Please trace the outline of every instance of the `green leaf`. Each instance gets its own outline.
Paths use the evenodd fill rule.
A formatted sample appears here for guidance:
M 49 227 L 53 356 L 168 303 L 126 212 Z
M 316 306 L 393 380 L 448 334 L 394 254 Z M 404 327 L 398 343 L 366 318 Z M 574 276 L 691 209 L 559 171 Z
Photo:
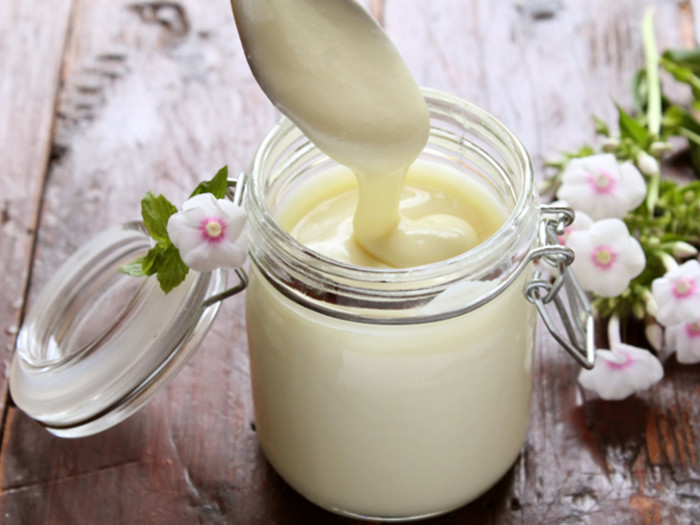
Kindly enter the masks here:
M 684 118 L 684 110 L 680 107 L 676 105 L 671 105 L 665 110 L 662 120 L 662 125 L 665 129 L 667 133 L 674 135 L 678 133 L 677 128 L 682 126 Z
M 141 204 L 141 208 L 144 224 L 150 236 L 159 243 L 169 244 L 170 242 L 166 229 L 168 220 L 171 215 L 177 212 L 177 208 L 162 195 L 155 196 L 150 190 L 142 200 Z
M 141 277 L 146 275 L 143 270 L 142 262 L 144 258 L 142 257 L 135 261 L 122 266 L 119 269 L 119 271 L 130 276 L 137 277 Z
M 119 271 L 128 275 L 137 277 L 154 275 L 156 273 L 164 252 L 169 244 L 157 244 L 150 249 L 146 255 L 139 258 L 134 261 L 119 268 Z
M 189 270 L 188 266 L 182 261 L 178 249 L 171 244 L 161 252 L 158 261 L 157 278 L 162 290 L 167 294 L 184 280 Z
M 633 77 L 632 82 L 632 92 L 635 109 L 641 113 L 646 110 L 647 102 L 647 92 L 646 69 L 639 69 Z
M 663 59 L 680 67 L 688 68 L 696 74 L 700 74 L 700 48 L 689 50 L 684 50 L 680 49 L 672 50 L 667 50 L 662 54 Z
M 156 273 L 163 253 L 168 245 L 170 245 L 169 240 L 167 244 L 158 244 L 151 248 L 145 256 L 139 259 L 141 262 L 143 274 L 149 276 Z
M 228 167 L 224 165 L 211 180 L 200 183 L 195 189 L 190 196 L 190 198 L 201 193 L 212 193 L 216 199 L 221 199 L 225 197 L 228 186 Z
M 616 104 L 619 116 L 619 124 L 621 136 L 624 138 L 630 138 L 632 141 L 643 149 L 645 149 L 651 138 L 649 132 L 645 127 L 632 117 L 620 106 Z
M 683 67 L 662 58 L 661 65 L 678 81 L 690 85 L 693 93 L 694 98 L 698 98 L 700 94 L 700 78 L 689 68 Z

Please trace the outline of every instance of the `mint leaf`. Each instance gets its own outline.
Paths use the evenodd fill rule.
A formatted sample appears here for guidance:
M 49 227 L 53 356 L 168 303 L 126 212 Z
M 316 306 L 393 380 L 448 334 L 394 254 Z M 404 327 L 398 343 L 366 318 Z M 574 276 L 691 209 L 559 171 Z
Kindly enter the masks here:
M 127 275 L 135 277 L 141 277 L 146 275 L 143 270 L 142 261 L 145 258 L 141 257 L 135 261 L 122 266 L 119 269 L 119 271 Z
M 190 198 L 201 193 L 212 193 L 216 199 L 222 199 L 225 197 L 228 186 L 228 167 L 224 165 L 211 180 L 200 183 L 195 189 L 190 196 Z
M 171 244 L 159 253 L 157 271 L 157 278 L 162 290 L 167 294 L 184 280 L 189 270 L 188 266 L 182 261 L 178 249 Z
M 155 274 L 162 258 L 162 254 L 169 244 L 157 244 L 149 250 L 149 252 L 143 257 L 139 259 L 141 261 L 143 274 L 149 276 Z
M 144 224 L 150 236 L 159 243 L 169 244 L 170 242 L 167 232 L 167 226 L 168 218 L 173 214 L 177 212 L 177 208 L 162 195 L 156 196 L 149 191 L 141 202 L 141 208 Z
M 134 261 L 119 268 L 119 271 L 128 275 L 137 277 L 155 275 L 163 253 L 168 245 L 158 244 L 151 248 L 145 256 L 140 257 Z

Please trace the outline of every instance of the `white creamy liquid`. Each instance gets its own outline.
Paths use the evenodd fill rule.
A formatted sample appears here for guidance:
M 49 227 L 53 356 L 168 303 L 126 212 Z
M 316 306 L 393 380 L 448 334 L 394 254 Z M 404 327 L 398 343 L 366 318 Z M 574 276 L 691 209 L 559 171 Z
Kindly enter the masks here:
M 231 0 L 239 33 L 252 70 L 262 88 L 279 109 L 294 122 L 317 147 L 339 163 L 352 169 L 358 179 L 359 197 L 353 220 L 353 234 L 356 242 L 373 256 L 390 266 L 406 267 L 437 262 L 460 254 L 477 244 L 472 226 L 456 217 L 440 213 L 415 221 L 399 214 L 399 202 L 406 171 L 425 145 L 429 131 L 429 113 L 419 89 L 399 54 L 380 26 L 362 6 L 351 0 Z
M 474 311 L 446 321 L 393 326 L 348 322 L 310 311 L 283 296 L 255 269 L 248 288 L 246 310 L 257 433 L 266 455 L 279 474 L 304 496 L 325 508 L 373 518 L 425 516 L 453 509 L 477 497 L 501 477 L 517 457 L 527 432 L 534 342 L 534 311 L 522 296 L 523 285 L 532 272 L 525 272 L 506 292 Z M 319 175 L 287 197 L 275 217 L 299 240 L 326 256 L 357 265 L 383 267 L 383 263 L 359 248 L 349 236 L 352 230 L 352 210 L 357 199 L 357 184 L 348 172 L 340 168 Z M 419 160 L 409 171 L 400 206 L 406 216 L 419 217 L 439 210 L 475 223 L 481 241 L 501 226 L 507 212 L 485 188 L 454 170 Z M 456 288 L 448 293 L 462 299 L 470 292 Z M 440 297 L 426 307 L 439 309 Z
M 534 312 L 521 295 L 527 275 L 522 275 L 508 290 L 484 306 L 461 317 L 439 322 L 394 326 L 348 322 L 313 312 L 283 297 L 255 268 L 248 288 L 246 309 L 256 426 L 262 449 L 277 472 L 294 488 L 312 502 L 330 510 L 371 517 L 414 517 L 441 513 L 463 505 L 486 491 L 508 470 L 518 455 L 528 429 L 534 341 Z
M 359 199 L 358 183 L 350 170 L 340 167 L 328 170 L 308 183 L 299 186 L 284 199 L 284 203 L 276 212 L 276 219 L 296 239 L 309 248 L 330 258 L 358 266 L 381 268 L 389 267 L 385 261 L 378 259 L 358 245 L 353 236 L 353 214 Z M 451 219 L 474 225 L 471 233 L 472 241 L 475 245 L 487 239 L 504 223 L 506 214 L 504 207 L 478 184 L 453 170 L 427 162 L 418 160 L 412 165 L 408 172 L 399 202 L 399 208 L 402 219 L 415 225 L 426 225 L 425 237 L 431 237 L 435 234 L 430 228 L 430 221 L 435 221 L 442 227 Z M 414 227 L 414 242 L 420 242 L 418 227 Z M 397 237 L 390 237 L 387 242 L 398 241 Z M 401 247 L 393 247 L 393 252 L 398 253 Z M 406 257 L 410 260 L 412 253 L 406 253 Z

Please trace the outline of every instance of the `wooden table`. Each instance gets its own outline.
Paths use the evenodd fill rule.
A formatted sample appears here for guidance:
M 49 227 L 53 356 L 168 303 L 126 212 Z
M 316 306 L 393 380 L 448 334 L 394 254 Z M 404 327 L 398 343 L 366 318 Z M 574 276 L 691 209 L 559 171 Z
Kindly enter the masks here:
M 181 203 L 193 185 L 227 163 L 234 170 L 245 169 L 260 139 L 279 117 L 254 82 L 246 64 L 226 1 L 53 0 L 49 2 L 6 0 L 0 3 L 0 342 L 3 364 L 11 359 L 18 327 L 33 299 L 65 256 L 104 228 L 137 217 L 140 198 L 150 188 Z M 310 505 L 282 482 L 262 457 L 255 435 L 241 297 L 227 300 L 203 346 L 189 365 L 143 410 L 119 426 L 95 436 L 73 440 L 55 438 L 13 406 L 7 392 L 2 397 L 2 431 L 0 515 L 6 524 L 262 524 L 351 523 Z M 645 6 L 636 0 L 375 0 L 367 2 L 399 47 L 420 84 L 456 93 L 495 114 L 524 140 L 540 173 L 544 159 L 593 139 L 592 114 L 614 122 L 613 99 L 630 108 L 629 80 L 643 62 L 639 27 Z M 700 523 L 700 451 L 699 366 L 679 366 L 672 357 L 665 364 L 666 378 L 649 392 L 615 404 L 587 399 L 575 383 L 578 367 L 542 331 L 539 337 L 530 434 L 514 467 L 491 491 L 467 507 L 432 521 L 436 523 L 617 523 Z M 700 32 L 700 1 L 654 0 L 659 47 L 693 47 Z M 2 389 L 6 392 L 6 367 L 1 368 Z

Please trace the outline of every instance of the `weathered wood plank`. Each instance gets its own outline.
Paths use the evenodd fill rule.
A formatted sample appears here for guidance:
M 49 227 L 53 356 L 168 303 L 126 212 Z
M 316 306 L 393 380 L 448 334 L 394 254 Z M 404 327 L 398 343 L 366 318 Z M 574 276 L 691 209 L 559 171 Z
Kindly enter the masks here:
M 588 2 L 525 0 L 514 2 L 465 2 L 443 0 L 439 2 L 388 2 L 385 17 L 387 29 L 406 59 L 415 76 L 422 85 L 454 93 L 486 109 L 503 121 L 522 139 L 538 169 L 544 160 L 564 149 L 578 146 L 593 139 L 592 114 L 611 122 L 615 119 L 614 100 L 627 107 L 631 104 L 630 85 L 632 74 L 644 64 L 640 24 L 647 5 L 654 5 L 659 48 L 691 46 L 677 28 L 686 26 L 691 22 L 684 3 L 661 1 L 642 3 L 631 0 L 608 2 L 601 0 Z
M 198 2 L 119 2 L 105 1 L 79 3 L 65 61 L 63 89 L 57 110 L 56 149 L 60 156 L 54 160 L 49 175 L 31 293 L 32 298 L 52 274 L 52 268 L 103 227 L 137 217 L 141 196 L 150 188 L 181 201 L 197 182 L 228 162 L 232 169 L 245 169 L 259 140 L 278 117 L 251 77 L 241 52 L 227 3 L 205 6 Z M 9 414 L 2 466 L 4 475 L 0 509 L 8 523 L 186 523 L 221 520 L 219 516 L 265 510 L 262 503 L 241 499 L 234 510 L 238 485 L 266 497 L 259 487 L 268 472 L 255 447 L 254 434 L 250 427 L 251 411 L 240 301 L 229 301 L 206 345 L 193 365 L 143 413 L 123 425 L 94 438 L 72 441 L 56 439 L 14 410 Z
M 96 1 L 79 3 L 65 59 L 64 77 L 54 138 L 56 157 L 50 169 L 30 293 L 34 298 L 57 263 L 102 228 L 135 217 L 142 194 L 150 188 L 181 201 L 195 182 L 227 162 L 234 170 L 245 167 L 261 137 L 278 117 L 251 77 L 239 46 L 227 3 Z M 77 440 L 56 439 L 15 409 L 9 411 L 1 459 L 0 513 L 5 523 L 146 523 L 153 524 L 218 523 L 272 524 L 352 522 L 318 510 L 287 487 L 266 463 L 257 444 L 253 424 L 241 297 L 228 300 L 194 361 L 144 410 L 126 422 L 100 435 Z M 421 83 L 460 94 L 497 114 L 522 137 L 538 163 L 555 152 L 592 139 L 591 113 L 610 118 L 614 113 L 611 97 L 628 104 L 627 81 L 642 59 L 638 28 L 644 6 L 632 0 L 616 2 L 530 2 L 367 0 L 367 5 L 385 24 Z M 667 364 L 667 379 L 651 393 L 620 403 L 585 402 L 575 385 L 576 366 L 542 334 L 539 343 L 531 431 L 521 457 L 509 474 L 478 502 L 435 521 L 439 523 L 600 523 L 615 515 L 622 524 L 697 521 L 698 463 L 695 445 L 700 435 L 700 418 L 692 403 L 698 393 L 698 368 Z M 686 44 L 681 30 L 689 24 L 687 4 L 656 0 L 660 46 Z M 42 133 L 50 137 L 51 112 Z
M 3 2 L 0 6 L 0 143 L 3 147 L 0 151 L 0 268 L 0 358 L 4 364 L 9 359 L 23 312 L 24 296 L 30 269 L 39 206 L 46 169 L 51 150 L 53 116 L 63 49 L 69 24 L 72 0 L 58 0 L 50 6 L 35 6 L 25 2 Z M 6 384 L 5 366 L 0 371 L 0 412 L 4 412 Z

